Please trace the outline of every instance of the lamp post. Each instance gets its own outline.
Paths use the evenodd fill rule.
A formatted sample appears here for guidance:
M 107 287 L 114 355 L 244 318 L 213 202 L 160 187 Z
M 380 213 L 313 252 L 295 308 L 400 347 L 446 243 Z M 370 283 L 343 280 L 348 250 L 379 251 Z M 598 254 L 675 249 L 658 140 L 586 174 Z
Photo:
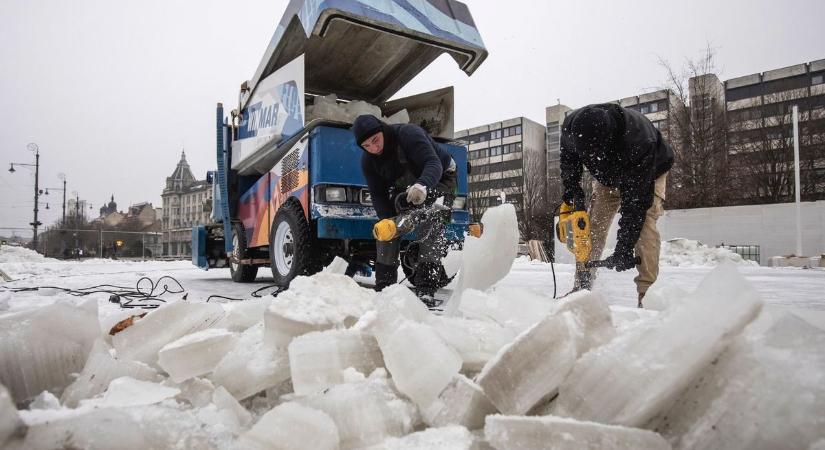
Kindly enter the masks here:
M 27 143 L 27 149 L 35 154 L 35 164 L 15 163 L 10 163 L 10 167 L 9 172 L 15 172 L 14 168 L 15 164 L 19 166 L 35 167 L 34 203 L 34 208 L 33 212 L 34 218 L 30 224 L 33 228 L 32 248 L 36 251 L 38 246 L 38 227 L 42 224 L 38 221 L 38 217 L 39 185 L 38 187 L 39 179 L 39 146 L 35 143 Z
M 41 193 L 44 195 L 49 195 L 49 190 L 55 190 L 63 192 L 63 206 L 61 227 L 65 227 L 66 215 L 66 175 L 62 173 L 58 174 L 58 178 L 62 180 L 63 184 L 63 188 L 56 188 L 48 187 L 44 188 L 44 192 Z

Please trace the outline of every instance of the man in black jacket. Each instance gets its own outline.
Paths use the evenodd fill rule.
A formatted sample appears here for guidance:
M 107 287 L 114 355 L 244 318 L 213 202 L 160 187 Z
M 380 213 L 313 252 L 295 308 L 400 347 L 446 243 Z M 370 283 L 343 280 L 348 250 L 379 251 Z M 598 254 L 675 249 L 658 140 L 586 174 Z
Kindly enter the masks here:
M 629 270 L 635 266 L 635 255 L 641 259 L 635 279 L 640 307 L 646 291 L 657 278 L 660 243 L 656 222 L 663 212 L 667 174 L 674 162 L 674 152 L 656 127 L 642 114 L 615 104 L 598 104 L 587 106 L 573 112 L 565 118 L 562 128 L 560 157 L 561 175 L 564 188 L 563 201 L 584 210 L 584 193 L 580 183 L 584 166 L 595 179 L 589 210 L 593 246 L 590 261 L 601 259 L 607 233 L 617 211 L 621 214 L 615 252 L 607 258 L 608 266 L 619 271 Z
M 452 207 L 456 185 L 456 165 L 448 152 L 442 148 L 419 126 L 412 124 L 388 125 L 371 115 L 362 115 L 355 120 L 352 130 L 358 144 L 364 151 L 361 160 L 362 171 L 367 181 L 374 208 L 380 220 L 398 215 L 394 199 L 402 192 L 404 201 L 413 206 L 430 205 L 442 196 L 445 206 Z M 419 243 L 419 262 L 415 270 L 414 281 L 420 297 L 427 302 L 432 302 L 442 270 L 440 259 L 445 249 L 444 238 L 444 222 L 439 220 L 435 223 L 422 225 L 417 231 L 418 236 L 424 236 Z M 376 275 L 376 291 L 397 282 L 397 273 L 400 245 L 400 237 L 390 242 L 377 242 Z

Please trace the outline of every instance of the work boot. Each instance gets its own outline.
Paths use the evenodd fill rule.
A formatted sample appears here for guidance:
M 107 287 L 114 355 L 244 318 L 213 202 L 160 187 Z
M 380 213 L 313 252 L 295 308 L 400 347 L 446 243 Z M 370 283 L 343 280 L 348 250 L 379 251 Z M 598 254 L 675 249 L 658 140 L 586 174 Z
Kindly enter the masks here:
M 643 298 L 645 297 L 645 293 L 643 292 L 638 294 L 638 303 L 637 307 L 639 308 L 643 308 Z
M 437 284 L 440 273 L 440 268 L 439 263 L 429 262 L 422 262 L 416 265 L 413 283 L 415 285 L 417 294 L 422 301 L 430 307 L 434 304 L 434 295 L 438 288 Z
M 380 263 L 375 263 L 375 284 L 374 288 L 376 291 L 380 291 L 387 287 L 397 283 L 397 265 L 388 265 Z

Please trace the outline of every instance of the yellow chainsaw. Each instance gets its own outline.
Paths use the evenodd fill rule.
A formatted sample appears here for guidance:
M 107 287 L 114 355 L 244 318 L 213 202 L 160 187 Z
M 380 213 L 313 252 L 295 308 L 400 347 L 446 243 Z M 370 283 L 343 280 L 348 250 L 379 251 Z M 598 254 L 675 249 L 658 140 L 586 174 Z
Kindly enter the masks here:
M 556 226 L 556 236 L 561 243 L 565 244 L 568 250 L 575 256 L 576 268 L 575 274 L 576 280 L 575 286 L 581 289 L 592 289 L 590 268 L 588 264 L 592 247 L 590 232 L 590 222 L 588 213 L 584 210 L 576 209 L 574 205 L 563 202 L 559 209 L 559 220 Z

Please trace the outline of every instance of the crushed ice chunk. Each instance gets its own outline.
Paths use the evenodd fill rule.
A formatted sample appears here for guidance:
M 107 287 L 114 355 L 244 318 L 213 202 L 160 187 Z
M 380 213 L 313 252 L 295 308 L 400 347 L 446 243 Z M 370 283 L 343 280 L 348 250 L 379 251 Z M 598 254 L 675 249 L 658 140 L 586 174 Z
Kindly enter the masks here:
M 192 303 L 185 301 L 175 301 L 164 305 L 148 314 L 124 330 L 114 335 L 112 339 L 118 358 L 139 361 L 152 365 L 157 365 L 158 351 L 167 344 L 184 336 L 210 327 L 222 318 L 225 310 L 218 304 L 212 303 Z
M 392 437 L 385 440 L 380 444 L 366 448 L 365 450 L 411 450 L 430 449 L 453 450 L 473 450 L 474 438 L 471 432 L 461 426 L 447 426 L 440 428 L 431 428 L 421 431 L 399 438 Z
M 399 437 L 410 433 L 416 425 L 415 407 L 397 396 L 384 379 L 376 378 L 359 383 L 342 384 L 334 386 L 324 393 L 315 394 L 311 396 L 298 398 L 296 401 L 303 405 L 323 411 L 330 416 L 337 426 L 341 449 L 350 449 L 364 447 L 380 443 L 387 437 Z
M 531 417 L 493 415 L 487 417 L 484 431 L 487 441 L 497 449 L 522 450 L 545 448 L 552 442 L 552 449 L 565 450 L 670 450 L 670 444 L 658 434 L 650 431 L 591 422 L 585 422 L 553 416 Z
M 70 374 L 80 372 L 95 342 L 100 336 L 97 301 L 89 300 L 78 306 L 63 301 L 39 308 L 3 315 L 0 319 L 0 383 L 7 387 L 16 403 L 24 403 L 45 390 L 58 394 L 62 392 L 71 382 Z
M 451 425 L 459 425 L 471 430 L 480 429 L 484 427 L 484 420 L 486 416 L 497 412 L 495 407 L 476 383 L 462 375 L 457 375 L 451 382 L 439 395 L 438 399 L 421 412 L 426 424 L 435 427 L 439 427 Z
M 7 389 L 0 383 L 0 448 L 5 443 L 12 439 L 22 436 L 25 431 L 25 426 L 20 418 L 17 410 Z
M 439 337 L 438 333 L 430 326 L 406 320 L 389 336 L 378 340 L 384 359 L 385 365 L 398 389 L 422 408 L 427 407 L 452 380 L 459 371 L 462 364 L 461 357 Z
M 339 434 L 336 424 L 330 416 L 320 410 L 295 403 L 284 403 L 267 412 L 249 431 L 242 435 L 236 448 L 253 449 L 302 449 L 335 450 L 339 448 Z
M 155 404 L 167 399 L 172 398 L 180 393 L 179 389 L 165 386 L 156 383 L 138 380 L 128 377 L 121 377 L 112 381 L 101 399 L 96 399 L 84 400 L 80 402 L 80 406 L 113 407 L 122 407 Z
M 288 356 L 286 350 L 279 350 L 268 347 L 264 343 L 264 326 L 262 322 L 245 331 L 238 340 L 233 349 L 222 358 L 209 377 L 217 385 L 223 385 L 237 400 L 242 400 L 268 388 L 274 387 L 289 379 L 290 373 Z
M 36 397 L 29 405 L 29 409 L 37 409 L 41 410 L 50 409 L 58 409 L 61 407 L 60 402 L 53 394 L 47 391 L 43 391 L 41 394 Z
M 577 327 L 573 313 L 564 312 L 558 315 L 550 315 L 531 328 L 520 335 L 510 344 L 502 348 L 495 358 L 490 360 L 478 376 L 478 383 L 498 410 L 507 414 L 525 414 L 542 401 L 552 397 L 575 363 L 577 356 Z
M 109 347 L 101 340 L 97 340 L 82 370 L 74 382 L 65 389 L 61 397 L 61 402 L 68 407 L 76 407 L 80 400 L 88 399 L 103 393 L 114 379 L 126 376 L 143 381 L 158 381 L 160 377 L 155 369 L 141 362 L 117 359 L 112 356 Z
M 383 367 L 383 358 L 377 342 L 373 336 L 354 330 L 329 330 L 327 331 L 310 333 L 294 338 L 288 347 L 289 365 L 295 394 L 309 394 L 321 391 L 333 385 L 345 382 L 343 370 L 352 368 L 367 375 L 377 368 Z
M 227 330 L 212 328 L 186 335 L 162 347 L 158 353 L 158 363 L 161 368 L 168 373 L 171 379 L 177 383 L 193 377 L 206 374 L 212 371 L 218 363 L 234 346 L 238 338 L 236 334 Z
M 642 427 L 657 414 L 670 407 L 675 399 L 724 349 L 728 344 L 760 311 L 762 303 L 753 287 L 732 266 L 720 265 L 705 278 L 695 292 L 655 320 L 637 327 L 584 355 L 577 363 L 559 390 L 554 409 L 556 415 L 634 427 Z
M 704 372 L 702 377 L 688 388 L 667 412 L 662 414 L 657 424 L 659 431 L 673 443 L 675 448 L 706 449 L 757 449 L 804 448 L 825 437 L 825 332 L 793 314 L 784 312 L 776 318 L 769 319 L 771 323 L 765 331 L 751 326 Z

